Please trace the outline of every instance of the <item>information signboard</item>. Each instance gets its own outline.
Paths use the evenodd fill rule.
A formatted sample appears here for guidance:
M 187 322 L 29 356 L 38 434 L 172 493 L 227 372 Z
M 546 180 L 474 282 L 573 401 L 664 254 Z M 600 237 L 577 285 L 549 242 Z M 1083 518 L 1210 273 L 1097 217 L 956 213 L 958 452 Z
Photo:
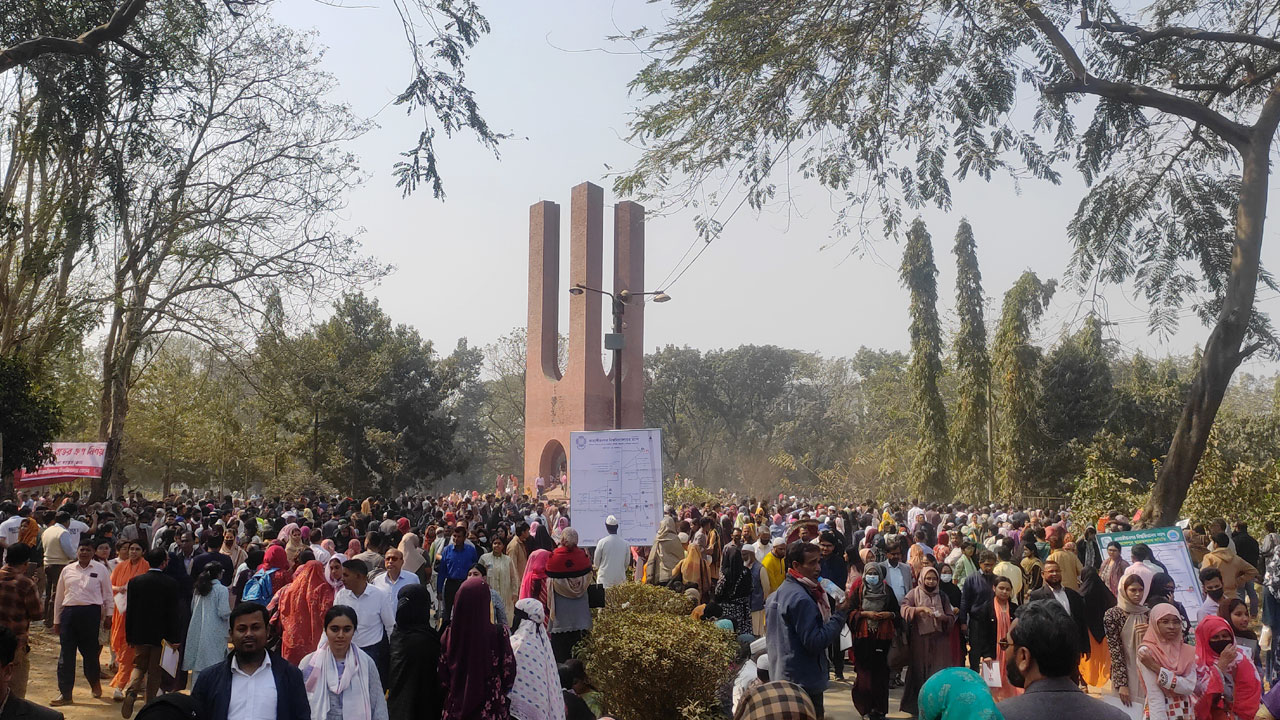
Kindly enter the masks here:
M 630 545 L 650 545 L 656 535 L 663 504 L 662 485 L 661 431 L 656 429 L 571 432 L 569 455 L 570 509 L 573 527 L 578 531 L 580 547 L 595 546 L 606 534 L 605 519 L 612 514 L 619 520 L 619 535 Z
M 1191 557 L 1181 527 L 1166 527 L 1125 532 L 1098 534 L 1097 539 L 1102 557 L 1106 557 L 1106 548 L 1113 540 L 1121 546 L 1122 557 L 1130 561 L 1133 545 L 1144 544 L 1150 548 L 1155 559 L 1165 566 L 1176 585 L 1175 600 L 1181 604 L 1194 621 L 1197 611 L 1204 600 L 1198 577 L 1198 571 Z

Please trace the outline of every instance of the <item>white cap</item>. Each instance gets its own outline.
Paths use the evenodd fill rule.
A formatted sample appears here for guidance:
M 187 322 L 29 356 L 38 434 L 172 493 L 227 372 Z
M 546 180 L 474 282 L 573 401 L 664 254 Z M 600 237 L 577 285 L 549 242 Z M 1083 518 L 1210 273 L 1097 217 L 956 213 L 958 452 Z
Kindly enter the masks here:
M 619 524 L 617 519 L 615 515 L 610 515 L 605 519 L 605 524 L 609 526 L 616 526 Z
M 772 541 L 772 547 L 776 547 L 783 546 L 786 544 L 785 540 L 782 538 L 774 538 Z
M 750 643 L 749 649 L 752 656 L 763 654 L 766 648 L 766 638 L 760 637 Z
M 758 668 L 763 670 L 766 672 L 770 672 L 770 660 L 768 654 L 763 654 L 755 662 Z

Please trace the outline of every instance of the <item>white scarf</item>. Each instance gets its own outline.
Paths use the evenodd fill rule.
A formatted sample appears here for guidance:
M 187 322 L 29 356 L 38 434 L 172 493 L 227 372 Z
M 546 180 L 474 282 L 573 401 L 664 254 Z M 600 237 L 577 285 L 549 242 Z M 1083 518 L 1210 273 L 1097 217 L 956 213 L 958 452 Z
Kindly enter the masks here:
M 308 657 L 311 672 L 304 685 L 310 705 L 312 720 L 325 720 L 328 714 L 331 693 L 342 696 L 342 712 L 344 720 L 371 720 L 372 712 L 369 700 L 369 668 L 372 663 L 371 658 L 353 644 L 349 649 L 345 659 L 343 672 L 339 676 L 336 661 L 326 644 Z
M 525 598 L 516 603 L 516 608 L 529 616 L 529 620 L 524 620 L 513 634 L 510 641 L 517 667 L 517 677 L 509 695 L 511 703 L 510 715 L 518 720 L 558 720 L 565 717 L 565 709 L 558 669 L 545 627 L 545 616 L 541 602 L 533 598 Z

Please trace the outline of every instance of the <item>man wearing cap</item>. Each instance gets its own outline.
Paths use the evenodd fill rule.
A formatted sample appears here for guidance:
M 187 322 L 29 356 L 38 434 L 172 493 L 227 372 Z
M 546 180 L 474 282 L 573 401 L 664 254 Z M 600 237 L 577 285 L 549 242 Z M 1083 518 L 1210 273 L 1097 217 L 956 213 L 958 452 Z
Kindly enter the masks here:
M 626 572 L 631 555 L 629 545 L 617 535 L 619 528 L 619 523 L 615 516 L 611 515 L 606 518 L 605 525 L 608 534 L 600 541 L 596 547 L 593 560 L 600 583 L 606 588 L 621 584 L 626 581 Z
M 761 580 L 763 594 L 766 599 L 780 587 L 785 577 L 786 569 L 785 565 L 786 543 L 783 538 L 774 538 L 772 542 L 771 551 L 765 555 L 761 562 L 762 569 Z

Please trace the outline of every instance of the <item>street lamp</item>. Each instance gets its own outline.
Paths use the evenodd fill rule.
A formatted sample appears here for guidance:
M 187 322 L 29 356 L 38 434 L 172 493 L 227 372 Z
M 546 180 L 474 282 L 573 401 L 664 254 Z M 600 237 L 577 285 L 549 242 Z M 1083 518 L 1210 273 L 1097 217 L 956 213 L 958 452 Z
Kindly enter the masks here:
M 670 301 L 671 297 L 664 291 L 633 293 L 623 289 L 616 294 L 577 283 L 568 290 L 571 295 L 577 296 L 589 291 L 609 296 L 612 302 L 613 332 L 605 336 L 605 348 L 613 352 L 614 384 L 614 429 L 622 429 L 622 352 L 624 347 L 623 318 L 626 304 L 634 297 L 653 296 L 653 302 L 662 303 Z

